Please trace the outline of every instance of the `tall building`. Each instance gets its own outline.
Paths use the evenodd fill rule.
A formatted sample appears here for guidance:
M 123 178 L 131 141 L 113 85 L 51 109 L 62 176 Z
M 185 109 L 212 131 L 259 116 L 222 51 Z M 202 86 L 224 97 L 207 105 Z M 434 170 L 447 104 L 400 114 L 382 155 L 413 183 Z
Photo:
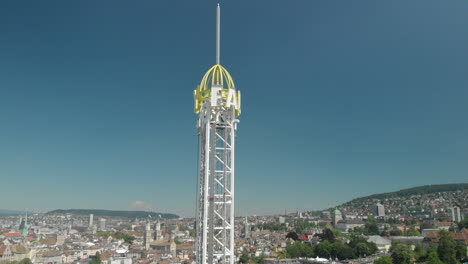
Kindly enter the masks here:
M 156 220 L 158 221 L 155 224 L 154 240 L 157 241 L 159 241 L 163 239 L 161 229 L 161 225 L 160 220 Z
M 148 221 L 145 227 L 144 237 L 143 238 L 144 246 L 146 250 L 150 249 L 151 239 L 151 223 Z
M 331 218 L 331 214 L 330 211 L 322 211 L 321 214 L 321 218 L 328 220 L 332 219 Z
M 333 211 L 332 216 L 332 221 L 334 226 L 336 227 L 337 223 L 341 220 L 343 220 L 342 214 L 340 210 L 337 208 Z
M 452 207 L 450 208 L 451 214 L 451 220 L 454 222 L 459 222 L 463 220 L 462 218 L 463 218 L 460 212 L 460 207 L 458 207 L 454 206 L 456 207 Z
M 250 236 L 250 229 L 247 216 L 246 216 L 244 220 L 244 237 L 247 238 Z
M 99 221 L 99 228 L 101 231 L 105 231 L 106 229 L 106 219 L 102 218 L 100 218 Z
M 89 217 L 89 227 L 92 227 L 93 225 L 93 214 L 90 214 Z
M 235 259 L 234 250 L 234 192 L 235 138 L 236 131 L 239 120 L 237 118 L 240 114 L 240 92 L 236 90 L 233 79 L 229 73 L 220 63 L 220 8 L 218 3 L 217 11 L 216 44 L 216 64 L 206 72 L 200 84 L 194 92 L 195 102 L 195 113 L 199 114 L 198 123 L 199 147 L 199 169 L 196 224 L 197 235 L 196 244 L 196 264 L 211 264 L 215 263 L 226 264 L 233 264 Z
M 286 218 L 282 216 L 281 215 L 278 219 L 278 221 L 280 224 L 284 224 L 286 222 Z
M 379 203 L 378 203 L 374 205 L 373 205 L 371 209 L 373 215 L 379 217 L 384 217 L 385 215 L 385 210 L 384 205 L 383 205 Z

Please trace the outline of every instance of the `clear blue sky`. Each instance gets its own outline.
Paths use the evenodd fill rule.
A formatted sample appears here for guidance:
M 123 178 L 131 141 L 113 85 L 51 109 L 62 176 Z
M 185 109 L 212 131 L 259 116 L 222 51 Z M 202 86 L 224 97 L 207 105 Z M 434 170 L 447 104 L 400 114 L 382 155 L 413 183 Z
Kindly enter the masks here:
M 428 184 L 468 182 L 468 1 L 271 1 L 222 1 L 222 46 L 221 63 L 230 71 L 243 95 L 243 112 L 237 138 L 236 210 L 240 214 L 269 214 L 278 212 L 326 208 L 359 196 Z M 62 208 L 92 208 L 125 209 L 150 207 L 154 210 L 177 213 L 186 216 L 194 214 L 197 158 L 196 116 L 193 112 L 192 91 L 215 60 L 215 1 L 0 1 L 0 208 L 43 210 Z

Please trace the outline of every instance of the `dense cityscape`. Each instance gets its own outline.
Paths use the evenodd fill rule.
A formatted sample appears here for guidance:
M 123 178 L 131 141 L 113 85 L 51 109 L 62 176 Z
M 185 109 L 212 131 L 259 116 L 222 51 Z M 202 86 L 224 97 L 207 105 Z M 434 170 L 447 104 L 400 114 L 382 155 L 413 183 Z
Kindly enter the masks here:
M 244 216 L 235 218 L 235 263 L 289 264 L 314 263 L 460 263 L 466 260 L 468 241 L 468 221 L 464 218 L 468 213 L 468 188 L 458 188 L 457 190 L 411 194 L 382 199 L 362 198 L 327 210 L 266 216 Z M 0 263 L 30 263 L 55 264 L 73 263 L 94 264 L 98 263 L 113 264 L 149 263 L 168 264 L 195 263 L 195 218 L 180 218 L 175 215 L 150 213 L 146 216 L 140 217 L 109 215 L 111 211 L 95 210 L 57 210 L 46 214 L 28 213 L 12 216 L 0 216 Z M 443 189 L 452 189 L 455 187 L 446 185 Z M 446 249 L 440 250 L 442 244 Z M 95 214 L 84 214 L 89 211 Z

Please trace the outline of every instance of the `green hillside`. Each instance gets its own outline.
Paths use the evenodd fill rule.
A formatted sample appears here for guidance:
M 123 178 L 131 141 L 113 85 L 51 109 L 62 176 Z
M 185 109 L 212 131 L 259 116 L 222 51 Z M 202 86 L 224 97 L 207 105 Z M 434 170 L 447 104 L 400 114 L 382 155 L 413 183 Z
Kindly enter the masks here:
M 58 209 L 49 212 L 46 214 L 70 214 L 87 215 L 92 214 L 96 216 L 112 216 L 117 217 L 140 218 L 147 218 L 150 214 L 152 218 L 156 218 L 161 214 L 161 218 L 170 219 L 175 219 L 180 217 L 174 214 L 164 213 L 153 212 L 141 211 L 122 211 L 112 210 L 90 209 Z
M 468 183 L 460 183 L 458 184 L 450 184 L 430 185 L 415 187 L 392 192 L 377 194 L 372 195 L 358 198 L 352 200 L 346 204 L 358 202 L 371 199 L 385 199 L 397 197 L 401 197 L 415 195 L 419 195 L 435 193 L 440 192 L 448 192 L 457 191 L 468 190 Z

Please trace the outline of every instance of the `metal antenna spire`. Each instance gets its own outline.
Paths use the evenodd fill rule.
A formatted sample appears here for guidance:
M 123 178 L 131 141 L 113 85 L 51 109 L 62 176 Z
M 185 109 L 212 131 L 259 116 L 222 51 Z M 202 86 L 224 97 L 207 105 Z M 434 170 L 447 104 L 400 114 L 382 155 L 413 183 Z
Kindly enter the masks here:
M 217 14 L 216 31 L 216 64 L 220 64 L 220 5 L 218 2 L 217 9 Z

